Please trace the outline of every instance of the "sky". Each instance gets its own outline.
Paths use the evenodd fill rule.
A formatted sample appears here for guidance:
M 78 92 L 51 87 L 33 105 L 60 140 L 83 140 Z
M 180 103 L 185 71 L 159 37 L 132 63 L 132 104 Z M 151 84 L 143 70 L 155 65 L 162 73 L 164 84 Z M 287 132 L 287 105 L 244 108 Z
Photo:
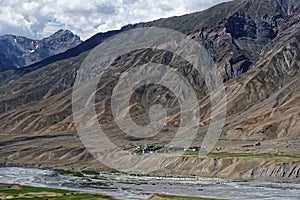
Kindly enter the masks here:
M 23 36 L 34 39 L 40 39 L 48 36 L 60 29 L 70 30 L 85 40 L 99 32 L 104 32 L 110 30 L 120 29 L 124 25 L 150 21 L 161 18 L 176 16 L 198 11 L 203 10 L 219 3 L 230 0 L 34 0 L 0 0 L 0 35 L 7 34 L 11 34 Z

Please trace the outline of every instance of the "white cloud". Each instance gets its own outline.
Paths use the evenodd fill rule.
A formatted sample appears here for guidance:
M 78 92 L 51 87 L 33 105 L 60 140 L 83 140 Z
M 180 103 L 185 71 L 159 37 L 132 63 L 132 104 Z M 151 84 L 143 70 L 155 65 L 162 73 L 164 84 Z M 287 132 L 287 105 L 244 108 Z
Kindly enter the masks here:
M 118 29 L 127 24 L 131 23 L 144 22 L 154 20 L 159 18 L 180 15 L 205 9 L 215 4 L 230 0 L 161 0 L 157 1 L 149 0 L 66 0 L 41 0 L 37 1 L 29 0 L 0 0 L 0 35 L 5 34 L 10 34 L 21 35 L 32 38 L 39 38 L 47 36 L 59 29 L 68 29 L 79 35 L 85 40 L 98 32 L 102 32 L 114 29 Z

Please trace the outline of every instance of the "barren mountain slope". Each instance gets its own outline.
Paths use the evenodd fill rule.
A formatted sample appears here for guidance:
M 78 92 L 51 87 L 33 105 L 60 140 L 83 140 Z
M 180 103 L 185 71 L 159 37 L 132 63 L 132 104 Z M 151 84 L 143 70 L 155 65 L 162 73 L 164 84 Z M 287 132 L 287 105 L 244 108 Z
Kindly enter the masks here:
M 227 117 L 222 136 L 212 157 L 202 159 L 187 157 L 168 166 L 163 173 L 195 174 L 206 176 L 211 176 L 255 178 L 272 176 L 299 180 L 300 166 L 299 160 L 300 122 L 299 103 L 300 93 L 299 89 L 300 35 L 298 3 L 294 1 L 262 1 L 236 1 L 222 4 L 203 12 L 124 27 L 121 32 L 131 28 L 147 26 L 158 26 L 177 29 L 184 32 L 205 46 L 216 62 L 225 82 L 227 98 Z M 85 51 L 74 57 L 60 55 L 62 59 L 45 66 L 41 64 L 25 70 L 6 71 L 0 74 L 2 80 L 0 84 L 0 132 L 2 136 L 0 140 L 0 162 L 4 165 L 29 165 L 54 167 L 103 169 L 85 149 L 81 143 L 76 133 L 72 116 L 71 93 L 77 71 L 89 51 Z M 117 144 L 125 149 L 129 149 L 131 144 L 137 145 L 146 144 L 166 144 L 175 133 L 179 121 L 178 103 L 175 97 L 168 89 L 155 85 L 139 88 L 133 96 L 131 114 L 138 124 L 145 125 L 148 121 L 147 110 L 152 104 L 161 103 L 168 109 L 167 126 L 156 136 L 142 140 L 124 134 L 113 122 L 110 105 L 110 95 L 121 73 L 141 64 L 149 62 L 168 64 L 186 77 L 196 92 L 200 102 L 201 118 L 198 139 L 193 145 L 200 146 L 210 120 L 210 104 L 204 79 L 185 61 L 169 52 L 155 51 L 147 49 L 128 53 L 115 61 L 102 77 L 97 93 L 97 115 L 107 135 Z M 99 34 L 89 41 L 89 45 L 95 41 L 94 45 L 102 41 L 103 35 Z M 259 158 L 252 159 L 238 154 L 247 153 Z M 253 167 L 258 167 L 255 172 Z

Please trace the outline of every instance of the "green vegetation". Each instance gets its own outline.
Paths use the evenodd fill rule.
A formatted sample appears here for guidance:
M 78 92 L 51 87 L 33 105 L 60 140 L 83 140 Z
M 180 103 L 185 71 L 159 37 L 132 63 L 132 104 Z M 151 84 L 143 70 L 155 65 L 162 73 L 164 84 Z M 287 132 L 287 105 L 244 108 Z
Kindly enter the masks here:
M 217 157 L 232 157 L 249 158 L 272 158 L 289 159 L 300 159 L 300 155 L 285 155 L 281 154 L 263 153 L 258 154 L 244 153 L 230 153 L 216 152 L 212 152 L 208 154 L 208 156 Z
M 69 192 L 66 190 L 57 189 L 47 188 L 36 187 L 26 186 L 17 186 L 11 187 L 7 186 L 9 187 L 0 187 L 0 194 L 3 195 L 3 194 L 8 195 L 17 195 L 26 193 L 30 193 L 45 192 L 54 193 L 63 194 Z
M 294 155 L 275 154 L 269 153 L 260 153 L 256 154 L 248 153 L 236 153 L 218 152 L 210 152 L 210 153 L 206 155 L 209 157 L 222 157 L 220 158 L 229 157 L 248 158 L 271 158 L 286 159 L 290 159 L 299 160 L 300 158 L 300 154 Z M 177 151 L 176 154 L 180 155 L 197 157 L 199 155 L 199 151 Z M 258 146 L 261 144 L 259 143 L 255 145 Z
M 149 153 L 153 152 L 151 153 L 153 153 L 158 151 L 164 148 L 163 146 L 147 145 L 145 146 L 141 146 L 137 147 L 135 151 L 134 152 L 138 154 Z
M 71 175 L 79 177 L 84 177 L 84 174 L 80 172 L 76 171 L 69 170 L 65 169 L 55 169 L 54 171 L 59 174 L 64 175 Z M 89 175 L 91 174 L 86 174 Z
M 190 197 L 177 196 L 173 195 L 166 195 L 158 194 L 160 195 L 155 195 L 161 198 L 163 198 L 173 200 L 173 199 L 178 200 L 217 200 L 219 199 L 206 198 Z
M 76 192 L 65 190 L 48 188 L 36 187 L 27 186 L 11 185 L 6 185 L 0 184 L 0 199 L 4 198 L 5 199 L 27 200 L 29 199 L 32 200 L 46 200 L 44 199 L 53 200 L 106 200 L 115 200 L 115 199 L 109 196 L 101 194 L 88 194 L 80 192 Z
M 90 170 L 84 170 L 81 172 L 85 175 L 90 175 L 95 176 L 99 175 L 99 172 L 94 171 Z
M 183 155 L 188 156 L 198 156 L 199 155 L 199 151 L 185 151 L 184 150 Z

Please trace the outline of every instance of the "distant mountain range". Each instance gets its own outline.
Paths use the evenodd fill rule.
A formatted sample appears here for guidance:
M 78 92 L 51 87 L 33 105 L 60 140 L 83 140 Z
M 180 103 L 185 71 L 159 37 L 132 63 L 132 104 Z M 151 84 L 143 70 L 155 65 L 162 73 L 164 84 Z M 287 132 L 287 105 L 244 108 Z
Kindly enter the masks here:
M 66 30 L 60 30 L 48 37 L 40 40 L 35 40 L 24 37 L 12 35 L 6 35 L 0 36 L 0 71 L 4 71 L 9 69 L 18 68 L 24 67 L 40 61 L 45 59 L 56 54 L 61 53 L 80 44 L 82 42 L 79 36 L 75 35 L 70 31 Z
M 126 26 L 119 30 L 100 33 L 81 43 L 78 37 L 73 36 L 66 45 L 60 53 L 44 59 L 29 56 L 18 64 L 16 55 L 21 55 L 19 48 L 12 49 L 10 54 L 16 56 L 6 62 L 14 62 L 14 69 L 4 71 L 0 73 L 0 166 L 32 166 L 58 168 L 103 170 L 108 168 L 98 163 L 82 144 L 76 132 L 72 110 L 72 92 L 77 72 L 89 52 L 100 43 L 113 36 L 124 31 L 141 27 L 162 27 L 180 31 L 204 46 L 215 62 L 222 76 L 226 90 L 227 100 L 227 116 L 222 135 L 211 156 L 203 158 L 188 156 L 165 167 L 163 174 L 174 173 L 179 174 L 242 179 L 260 178 L 299 182 L 300 172 L 300 78 L 300 2 L 292 0 L 236 0 L 217 5 L 205 11 Z M 200 146 L 207 131 L 211 118 L 210 96 L 204 80 L 187 62 L 169 52 L 155 51 L 151 49 L 141 49 L 121 56 L 106 70 L 98 86 L 95 105 L 98 118 L 107 136 L 123 149 L 129 149 L 133 146 L 146 145 L 166 145 L 177 130 L 180 119 L 178 102 L 172 92 L 163 87 L 152 85 L 139 88 L 130 100 L 132 104 L 130 109 L 132 117 L 138 124 L 143 125 L 150 121 L 147 110 L 151 105 L 160 103 L 169 111 L 163 131 L 155 136 L 143 140 L 126 135 L 114 123 L 111 111 L 111 94 L 122 73 L 148 62 L 165 64 L 174 68 L 187 79 L 197 95 L 201 114 L 198 136 L 193 146 Z M 34 54 L 37 50 L 31 41 L 23 49 L 26 55 Z M 14 43 L 14 37 L 10 36 L 9 44 Z M 154 165 L 150 159 L 144 165 Z M 46 52 L 53 48 L 47 43 Z M 75 44 L 70 50 L 68 44 Z M 22 67 L 30 63 L 35 63 L 27 67 Z M 165 166 L 162 158 L 160 165 Z

